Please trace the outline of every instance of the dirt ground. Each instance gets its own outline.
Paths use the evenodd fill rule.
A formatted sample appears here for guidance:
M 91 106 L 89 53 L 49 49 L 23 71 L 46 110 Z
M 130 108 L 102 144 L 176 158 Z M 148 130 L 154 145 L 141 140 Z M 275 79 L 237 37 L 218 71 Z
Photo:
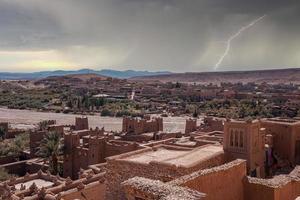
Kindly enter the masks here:
M 12 127 L 19 128 L 31 128 L 35 126 L 39 121 L 46 120 L 56 120 L 58 124 L 75 124 L 75 117 L 80 115 L 69 114 L 45 112 L 39 112 L 27 110 L 18 110 L 12 109 L 0 108 L 0 121 L 5 122 L 9 122 Z M 120 131 L 122 127 L 122 118 L 108 117 L 104 117 L 98 116 L 88 115 L 90 127 L 94 128 L 98 126 L 99 128 L 104 127 L 108 131 Z M 186 117 L 167 117 L 163 119 L 164 121 L 164 131 L 168 131 L 173 132 L 180 131 L 184 132 Z

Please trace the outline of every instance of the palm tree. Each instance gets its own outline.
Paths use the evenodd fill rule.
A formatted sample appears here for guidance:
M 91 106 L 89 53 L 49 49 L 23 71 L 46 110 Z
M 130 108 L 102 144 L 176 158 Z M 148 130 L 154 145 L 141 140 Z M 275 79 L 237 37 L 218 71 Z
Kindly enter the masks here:
M 36 154 L 41 157 L 44 158 L 49 161 L 50 166 L 50 170 L 52 173 L 53 174 L 57 174 L 58 172 L 58 158 L 63 152 L 63 144 L 61 139 L 61 135 L 57 132 L 51 132 L 47 133 L 41 142 L 37 152 Z
M 42 121 L 41 120 L 38 124 L 38 129 L 41 130 L 46 130 L 46 129 L 48 125 L 48 121 L 46 120 Z

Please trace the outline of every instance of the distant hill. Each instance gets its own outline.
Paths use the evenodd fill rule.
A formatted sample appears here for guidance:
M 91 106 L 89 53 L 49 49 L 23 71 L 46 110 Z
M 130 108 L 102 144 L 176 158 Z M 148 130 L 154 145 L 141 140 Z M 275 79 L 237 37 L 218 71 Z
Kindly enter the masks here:
M 70 74 L 62 76 L 49 76 L 45 78 L 38 79 L 34 79 L 34 84 L 37 85 L 41 84 L 46 85 L 50 85 L 65 84 L 69 84 L 73 85 L 74 83 L 77 84 L 81 83 L 79 84 L 88 83 L 86 82 L 91 80 L 91 79 L 100 81 L 104 80 L 111 79 L 111 77 L 103 76 L 103 75 L 88 73 L 90 74 Z M 116 79 L 118 78 L 113 78 Z
M 261 83 L 264 82 L 273 84 L 278 83 L 293 83 L 300 84 L 300 68 L 292 68 L 288 69 L 282 69 L 266 70 L 244 71 L 237 71 L 215 72 L 204 72 L 200 73 L 196 72 L 195 73 L 191 72 L 187 73 L 177 73 L 161 75 L 144 76 L 140 77 L 134 77 L 130 80 L 149 81 L 174 82 L 197 83 L 204 84 L 213 83 L 218 84 L 222 82 L 227 82 L 236 83 L 240 82 L 244 83 L 251 82 Z
M 109 77 L 110 79 L 110 77 L 97 74 L 93 74 L 89 73 L 90 74 L 74 74 L 62 76 L 59 77 L 66 77 L 68 78 L 79 79 L 83 81 L 87 81 L 91 79 L 103 80 L 107 80 Z
M 96 74 L 110 77 L 117 78 L 125 79 L 138 76 L 148 76 L 155 75 L 170 74 L 171 72 L 164 71 L 158 72 L 141 71 L 129 70 L 121 71 L 105 69 L 101 70 L 83 69 L 79 69 L 81 70 L 71 71 L 60 70 L 52 71 L 45 71 L 29 73 L 16 73 L 4 72 L 0 72 L 0 79 L 3 80 L 29 80 L 45 78 L 51 76 L 61 76 L 79 74 Z

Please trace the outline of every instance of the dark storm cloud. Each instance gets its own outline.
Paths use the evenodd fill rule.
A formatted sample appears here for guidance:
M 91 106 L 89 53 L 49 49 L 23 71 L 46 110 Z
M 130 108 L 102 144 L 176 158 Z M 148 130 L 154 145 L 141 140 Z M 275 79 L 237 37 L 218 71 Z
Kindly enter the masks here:
M 49 44 L 52 42 L 47 43 L 47 39 L 50 41 L 56 39 L 60 36 L 60 28 L 57 23 L 53 20 L 51 16 L 48 16 L 38 10 L 30 9 L 24 9 L 23 7 L 12 4 L 7 1 L 0 1 L 0 25 L 1 29 L 0 34 L 0 48 L 3 50 L 11 50 L 20 49 L 24 48 L 35 49 L 39 47 L 49 48 Z M 45 41 L 45 44 L 41 43 L 41 41 Z
M 188 0 L 184 1 L 179 0 L 66 0 L 41 1 L 37 0 L 0 0 L 0 51 L 40 51 L 55 50 L 67 59 L 80 66 L 91 65 L 95 67 L 112 67 L 120 69 L 132 68 L 137 69 L 182 71 L 211 71 L 225 48 L 224 42 L 241 27 L 263 15 L 268 15 L 265 19 L 244 33 L 233 42 L 229 55 L 224 60 L 219 70 L 255 69 L 300 66 L 300 29 L 298 23 L 300 16 L 300 2 L 289 0 Z M 0 61 L 0 66 L 6 65 L 5 61 Z

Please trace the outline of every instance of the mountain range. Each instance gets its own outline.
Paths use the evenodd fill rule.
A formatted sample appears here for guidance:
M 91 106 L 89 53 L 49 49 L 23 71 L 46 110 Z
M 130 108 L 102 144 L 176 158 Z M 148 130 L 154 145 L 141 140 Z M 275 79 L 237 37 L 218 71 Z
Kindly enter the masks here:
M 196 83 L 201 84 L 208 84 L 210 83 L 219 84 L 223 82 L 240 83 L 246 83 L 251 82 L 262 83 L 264 82 L 272 84 L 276 84 L 280 83 L 285 84 L 293 83 L 296 84 L 300 84 L 300 68 L 290 68 L 288 69 L 277 69 L 263 70 L 241 71 L 235 71 L 213 72 L 195 72 L 177 73 L 167 74 L 155 75 L 136 77 L 131 78 L 131 80 L 140 81 L 146 81 L 174 82 Z
M 244 83 L 251 82 L 261 83 L 265 82 L 270 83 L 291 83 L 300 84 L 300 68 L 292 68 L 288 69 L 278 69 L 264 70 L 242 71 L 235 71 L 213 72 L 194 72 L 178 73 L 174 73 L 167 71 L 160 71 L 156 72 L 128 70 L 122 71 L 106 69 L 98 70 L 87 69 L 83 69 L 71 71 L 62 70 L 52 71 L 46 71 L 26 73 L 0 72 L 0 80 L 32 80 L 41 79 L 49 77 L 65 76 L 70 75 L 86 75 L 90 74 L 123 79 L 128 79 L 136 81 L 145 81 L 176 82 L 196 83 L 203 84 L 213 83 L 218 84 L 225 82 L 237 83 L 240 82 Z
M 51 76 L 61 76 L 79 74 L 96 74 L 111 77 L 125 79 L 134 77 L 149 76 L 153 76 L 167 74 L 171 74 L 171 72 L 165 71 L 154 72 L 146 71 L 142 71 L 128 70 L 122 71 L 106 69 L 99 70 L 85 69 L 79 69 L 81 70 L 68 71 L 64 70 L 48 71 L 44 71 L 28 73 L 0 72 L 0 79 L 3 80 L 29 80 L 45 78 Z

